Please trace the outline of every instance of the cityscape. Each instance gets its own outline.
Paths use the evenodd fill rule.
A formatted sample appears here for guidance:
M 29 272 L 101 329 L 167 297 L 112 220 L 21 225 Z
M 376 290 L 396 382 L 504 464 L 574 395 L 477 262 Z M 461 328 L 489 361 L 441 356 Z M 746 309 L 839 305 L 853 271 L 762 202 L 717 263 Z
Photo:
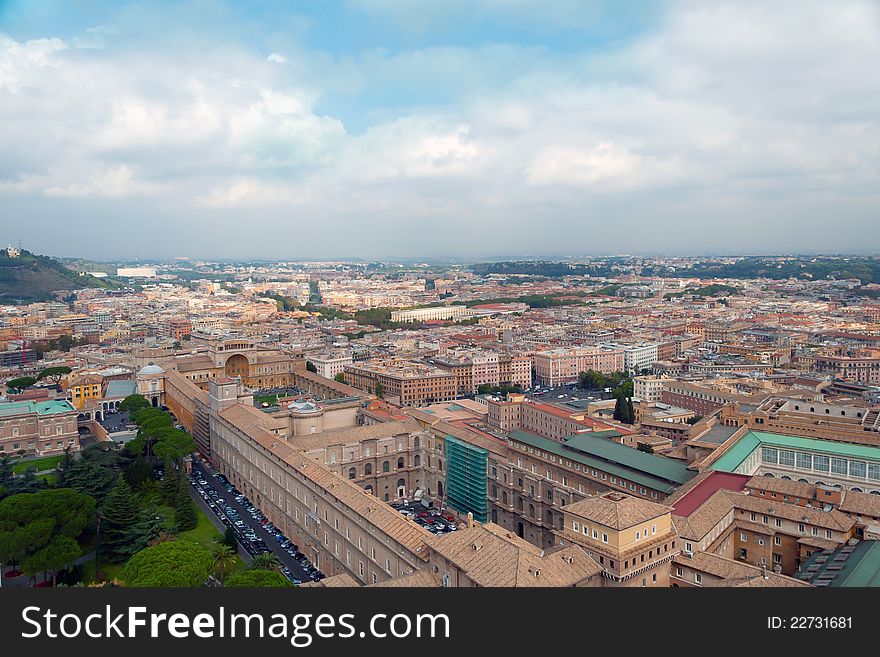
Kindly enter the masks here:
M 499 653 L 542 655 L 554 642 L 578 650 L 607 639 L 642 646 L 692 633 L 703 651 L 729 638 L 801 652 L 876 644 L 872 589 L 880 586 L 880 5 L 876 0 L 616 0 L 89 0 L 0 0 L 0 627 L 6 655 L 63 648 L 126 650 L 125 639 L 165 652 L 322 647 L 336 656 L 351 647 L 420 655 L 484 645 Z
M 385 587 L 845 587 L 878 585 L 880 571 L 880 258 L 835 256 L 725 257 L 619 257 L 463 263 L 170 261 L 147 264 L 56 261 L 10 245 L 0 256 L 7 299 L 24 270 L 30 295 L 34 273 L 67 271 L 67 289 L 46 291 L 46 299 L 0 306 L 2 496 L 4 586 L 47 585 Z M 36 541 L 33 527 L 60 505 L 77 511 Z M 162 571 L 163 558 L 181 562 L 180 570 Z

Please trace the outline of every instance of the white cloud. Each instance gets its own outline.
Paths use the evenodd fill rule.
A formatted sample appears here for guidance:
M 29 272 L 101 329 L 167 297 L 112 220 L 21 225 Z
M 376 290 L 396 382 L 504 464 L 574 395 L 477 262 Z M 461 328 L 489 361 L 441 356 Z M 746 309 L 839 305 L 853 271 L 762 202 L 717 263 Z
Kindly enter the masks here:
M 657 29 L 628 42 L 582 53 L 512 45 L 440 47 L 391 53 L 375 50 L 339 57 L 284 46 L 286 54 L 248 54 L 235 47 L 194 45 L 173 53 L 114 50 L 121 40 L 105 40 L 103 51 L 50 38 L 21 42 L 0 35 L 0 195 L 6 208 L 44 197 L 115 200 L 121 214 L 130 209 L 150 213 L 155 223 L 176 229 L 222 208 L 222 223 L 254 222 L 252 211 L 281 230 L 312 231 L 315 243 L 338 241 L 347 249 L 446 251 L 492 244 L 501 250 L 565 250 L 588 230 L 593 245 L 613 238 L 618 221 L 631 221 L 658 245 L 680 246 L 681 229 L 712 217 L 761 225 L 773 222 L 799 237 L 798 220 L 809 218 L 817 227 L 807 237 L 822 245 L 852 233 L 876 212 L 880 173 L 880 79 L 874 70 L 880 58 L 880 18 L 875 4 L 855 1 L 839 3 L 675 3 Z M 420 224 L 438 221 L 449 229 L 426 245 Z M 851 239 L 854 246 L 877 245 L 875 232 Z M 254 237 L 250 249 L 281 249 L 282 239 L 269 244 Z M 725 235 L 746 245 L 756 233 L 744 230 Z M 669 231 L 655 231 L 653 217 L 668 216 Z M 834 207 L 834 220 L 824 224 L 817 213 Z

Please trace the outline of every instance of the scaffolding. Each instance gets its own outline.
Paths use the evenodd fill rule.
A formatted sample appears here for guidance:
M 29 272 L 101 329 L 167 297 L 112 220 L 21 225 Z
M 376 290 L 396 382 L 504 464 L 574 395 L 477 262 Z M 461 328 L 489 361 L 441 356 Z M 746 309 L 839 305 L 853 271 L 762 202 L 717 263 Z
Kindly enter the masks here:
M 488 451 L 460 440 L 447 434 L 446 439 L 447 473 L 447 504 L 460 513 L 471 512 L 477 521 L 486 522 L 488 514 L 487 477 Z

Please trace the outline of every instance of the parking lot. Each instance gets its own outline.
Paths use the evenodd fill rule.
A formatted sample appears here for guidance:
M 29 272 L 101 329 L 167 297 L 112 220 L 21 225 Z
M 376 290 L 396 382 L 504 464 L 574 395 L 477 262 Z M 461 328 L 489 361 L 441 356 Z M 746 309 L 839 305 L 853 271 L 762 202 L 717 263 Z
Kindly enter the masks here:
M 441 536 L 450 532 L 459 530 L 458 528 L 455 515 L 448 511 L 442 511 L 438 509 L 426 507 L 419 502 L 410 502 L 406 503 L 393 503 L 390 505 L 403 515 L 413 520 L 435 535 Z
M 309 580 L 317 581 L 324 577 L 299 550 L 298 546 L 284 536 L 281 531 L 272 525 L 259 510 L 222 475 L 213 473 L 208 466 L 194 459 L 192 473 L 188 477 L 194 492 L 225 527 L 233 527 L 240 545 L 251 558 L 260 554 L 274 553 L 282 565 L 281 571 L 294 585 Z

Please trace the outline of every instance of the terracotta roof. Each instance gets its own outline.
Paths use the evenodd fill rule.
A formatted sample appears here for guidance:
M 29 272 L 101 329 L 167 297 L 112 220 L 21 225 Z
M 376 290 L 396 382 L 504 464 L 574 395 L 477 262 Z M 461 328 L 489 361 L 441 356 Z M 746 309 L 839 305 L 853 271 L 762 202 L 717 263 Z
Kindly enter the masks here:
M 723 579 L 722 582 L 704 583 L 704 586 L 749 586 L 796 587 L 808 585 L 799 580 L 769 571 L 762 573 L 760 568 L 743 562 L 737 561 L 708 552 L 698 552 L 690 557 L 680 554 L 673 559 L 675 566 L 685 567 Z
M 740 493 L 728 493 L 737 508 L 760 514 L 787 519 L 792 521 L 845 532 L 850 530 L 855 525 L 855 520 L 849 516 L 837 510 L 824 511 L 813 508 L 789 504 L 775 500 L 769 500 L 754 496 Z
M 672 517 L 673 522 L 678 532 L 683 538 L 700 541 L 715 527 L 720 523 L 723 518 L 733 510 L 734 506 L 729 496 L 722 490 L 716 490 L 709 498 L 687 516 L 679 516 L 674 510 Z
M 317 581 L 312 581 L 301 584 L 300 587 L 317 588 L 333 588 L 356 587 L 361 585 L 351 576 L 346 572 Z
M 416 571 L 412 574 L 395 578 L 374 584 L 368 585 L 368 588 L 377 588 L 381 587 L 390 588 L 432 588 L 441 586 L 441 580 L 439 576 L 428 569 Z
M 500 526 L 489 523 L 462 530 L 445 536 L 428 539 L 431 549 L 451 562 L 479 586 L 490 587 L 524 587 L 573 586 L 591 577 L 599 575 L 602 569 L 580 546 L 571 545 L 551 553 L 547 553 Z
M 671 507 L 617 492 L 609 492 L 598 496 L 588 497 L 565 507 L 566 511 L 610 528 L 617 530 L 624 529 L 663 515 L 672 511 Z
M 407 435 L 422 431 L 421 426 L 415 421 L 408 419 L 404 421 L 387 422 L 370 425 L 350 427 L 335 429 L 321 433 L 298 436 L 293 436 L 288 439 L 291 444 L 305 451 L 323 448 L 330 446 L 357 443 L 368 440 L 391 437 L 399 435 Z

